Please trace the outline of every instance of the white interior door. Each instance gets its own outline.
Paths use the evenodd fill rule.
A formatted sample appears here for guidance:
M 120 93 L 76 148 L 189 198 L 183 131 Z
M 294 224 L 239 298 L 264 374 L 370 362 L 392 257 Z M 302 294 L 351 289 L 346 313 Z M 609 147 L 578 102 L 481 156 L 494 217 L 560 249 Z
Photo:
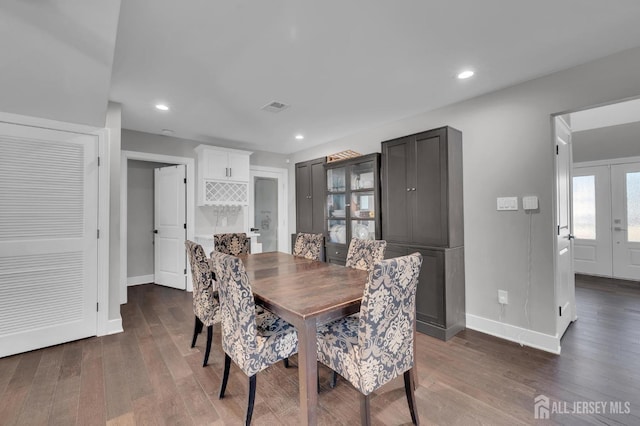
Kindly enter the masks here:
M 640 163 L 611 165 L 613 236 L 613 276 L 617 278 L 636 280 L 640 280 Z
M 186 236 L 186 174 L 186 167 L 180 165 L 157 168 L 154 171 L 154 283 L 184 290 L 186 289 L 186 253 L 184 243 Z
M 4 123 L 0 124 L 0 357 L 96 335 L 97 325 L 98 169 L 98 137 L 94 136 Z
M 556 222 L 557 226 L 556 251 L 556 291 L 557 321 L 557 333 L 561 338 L 571 321 L 575 320 L 575 281 L 573 263 L 573 257 L 571 199 L 571 166 L 572 162 L 571 135 L 571 129 L 562 118 L 556 117 L 554 121 L 556 152 Z
M 609 165 L 586 167 L 574 167 L 573 175 L 572 204 L 573 215 L 574 245 L 574 259 L 575 273 L 612 277 L 612 244 L 611 221 L 611 189 Z

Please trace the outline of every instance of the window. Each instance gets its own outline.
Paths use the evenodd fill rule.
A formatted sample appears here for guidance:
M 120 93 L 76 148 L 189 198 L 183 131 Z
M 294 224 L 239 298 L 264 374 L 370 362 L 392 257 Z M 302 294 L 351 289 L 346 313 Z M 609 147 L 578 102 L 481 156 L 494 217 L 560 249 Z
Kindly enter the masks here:
M 575 176 L 573 179 L 573 220 L 574 234 L 577 239 L 581 239 L 596 240 L 596 210 L 595 187 L 595 175 L 588 176 Z M 640 235 L 640 212 L 636 212 L 637 220 Z M 640 176 L 636 183 L 636 194 L 640 189 Z

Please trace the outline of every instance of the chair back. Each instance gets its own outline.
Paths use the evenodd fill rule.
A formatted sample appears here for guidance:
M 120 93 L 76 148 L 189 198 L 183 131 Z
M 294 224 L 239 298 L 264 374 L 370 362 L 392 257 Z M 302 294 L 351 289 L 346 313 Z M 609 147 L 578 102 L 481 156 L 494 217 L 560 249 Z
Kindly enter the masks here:
M 384 258 L 387 243 L 383 240 L 365 240 L 354 238 L 352 238 L 349 247 L 346 260 L 346 266 L 349 267 L 362 270 L 371 271 L 375 263 L 382 261 Z
M 219 252 L 213 252 L 212 256 L 218 280 L 218 289 L 220 301 L 222 337 L 222 343 L 223 349 L 248 376 L 255 374 L 256 366 L 258 362 L 256 354 L 257 348 L 257 333 L 255 303 L 248 276 L 241 260 L 237 257 Z
M 236 256 L 240 254 L 250 254 L 250 240 L 246 235 L 246 233 L 228 233 L 224 234 L 214 234 L 214 245 L 215 251 Z
M 204 324 L 208 326 L 216 322 L 219 309 L 219 303 L 215 296 L 215 289 L 214 285 L 215 277 L 213 270 L 213 265 L 210 259 L 208 259 L 201 245 L 186 239 L 185 244 L 191 271 L 193 287 L 193 303 L 194 313 Z
M 418 252 L 410 255 L 381 261 L 374 265 L 365 288 L 360 310 L 358 336 L 359 357 L 361 372 L 361 391 L 366 395 L 399 375 L 412 368 L 414 364 L 414 346 L 415 298 L 418 279 L 422 263 L 422 257 Z
M 308 259 L 321 261 L 321 253 L 324 241 L 323 234 L 298 233 L 296 237 L 293 253 L 294 256 L 299 256 Z

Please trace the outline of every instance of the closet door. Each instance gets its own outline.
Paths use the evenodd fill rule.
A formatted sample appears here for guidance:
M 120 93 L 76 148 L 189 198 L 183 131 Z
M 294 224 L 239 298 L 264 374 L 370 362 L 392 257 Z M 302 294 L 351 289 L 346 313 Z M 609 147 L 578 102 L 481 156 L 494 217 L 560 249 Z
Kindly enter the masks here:
M 96 335 L 97 319 L 97 233 L 98 197 L 98 137 L 94 136 L 4 123 L 0 125 L 0 357 Z

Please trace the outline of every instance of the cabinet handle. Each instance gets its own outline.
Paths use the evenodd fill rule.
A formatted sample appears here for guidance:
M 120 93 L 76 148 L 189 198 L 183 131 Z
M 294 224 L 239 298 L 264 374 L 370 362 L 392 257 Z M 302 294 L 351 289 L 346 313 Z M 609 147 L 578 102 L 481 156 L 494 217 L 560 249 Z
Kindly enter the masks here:
M 411 191 L 416 191 L 416 188 L 411 188 Z
M 345 207 L 350 207 L 350 204 L 345 204 Z
M 337 250 L 335 254 L 338 255 L 340 254 Z
M 232 177 L 232 168 L 229 168 L 229 177 Z
M 406 191 L 411 191 L 411 188 L 406 188 Z

